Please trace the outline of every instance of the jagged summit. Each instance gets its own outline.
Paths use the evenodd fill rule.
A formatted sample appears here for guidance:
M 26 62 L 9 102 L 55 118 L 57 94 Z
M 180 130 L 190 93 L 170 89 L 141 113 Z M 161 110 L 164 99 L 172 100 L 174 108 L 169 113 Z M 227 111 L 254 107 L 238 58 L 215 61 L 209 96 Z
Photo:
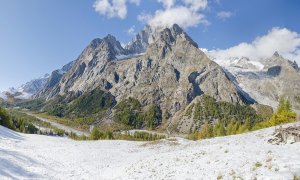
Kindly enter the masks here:
M 93 39 L 90 43 L 89 46 L 95 49 L 102 41 L 102 39 L 98 38 Z
M 128 43 L 125 47 L 130 53 L 135 54 L 139 54 L 145 52 L 147 47 L 149 46 L 149 44 L 153 43 L 155 39 L 158 34 L 158 30 L 151 28 L 151 26 L 147 25 L 146 24 L 145 28 L 135 35 L 135 36 L 132 40 L 132 41 Z
M 197 43 L 194 42 L 184 31 L 179 25 L 175 24 L 169 28 L 163 28 L 165 29 L 159 28 L 154 28 L 148 25 L 146 25 L 144 29 L 139 32 L 133 39 L 132 41 L 128 43 L 125 47 L 129 52 L 133 54 L 137 54 L 144 53 L 149 45 L 153 44 L 156 41 L 160 39 L 167 41 L 168 43 L 172 43 L 177 37 L 177 36 L 181 35 L 191 42 L 194 46 L 198 47 Z
M 197 48 L 199 48 L 198 47 L 197 43 L 192 40 L 187 33 L 185 33 L 181 27 L 179 25 L 175 24 L 170 28 L 165 28 L 160 34 L 160 38 L 164 40 L 168 43 L 172 43 L 178 39 L 176 38 L 182 38 L 188 42 L 190 43 Z
M 280 56 L 278 52 L 279 51 L 275 51 L 273 55 L 273 57 L 280 57 Z
M 184 32 L 182 28 L 177 24 L 175 24 L 169 29 L 171 29 L 178 34 L 182 34 L 180 33 Z

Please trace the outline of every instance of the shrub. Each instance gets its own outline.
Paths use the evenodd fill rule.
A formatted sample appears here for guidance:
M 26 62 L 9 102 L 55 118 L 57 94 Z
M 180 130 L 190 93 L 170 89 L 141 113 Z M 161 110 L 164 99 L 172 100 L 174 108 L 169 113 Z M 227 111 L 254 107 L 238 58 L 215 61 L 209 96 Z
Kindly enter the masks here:
M 13 123 L 11 118 L 7 112 L 4 108 L 0 107 L 0 125 L 7 127 L 7 128 L 14 129 Z

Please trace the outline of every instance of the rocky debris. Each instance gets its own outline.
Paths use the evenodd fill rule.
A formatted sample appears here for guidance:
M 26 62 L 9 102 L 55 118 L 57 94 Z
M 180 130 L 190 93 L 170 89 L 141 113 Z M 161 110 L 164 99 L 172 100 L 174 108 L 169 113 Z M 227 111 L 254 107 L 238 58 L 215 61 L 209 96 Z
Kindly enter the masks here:
M 272 137 L 268 141 L 269 143 L 278 145 L 282 143 L 288 144 L 292 144 L 298 142 L 300 142 L 300 126 L 291 126 L 283 129 L 281 125 L 278 129 L 275 129 L 275 131 Z

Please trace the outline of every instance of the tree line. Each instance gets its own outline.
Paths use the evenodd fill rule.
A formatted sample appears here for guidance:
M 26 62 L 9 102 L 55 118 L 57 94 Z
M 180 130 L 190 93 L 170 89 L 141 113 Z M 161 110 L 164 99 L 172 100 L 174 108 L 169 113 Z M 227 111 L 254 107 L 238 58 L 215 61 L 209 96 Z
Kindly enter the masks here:
M 250 114 L 246 112 L 251 112 L 253 111 L 247 108 L 243 110 L 245 114 L 241 114 L 233 118 L 227 119 L 226 116 L 210 114 L 206 117 L 216 117 L 220 118 L 215 123 L 211 123 L 209 120 L 205 120 L 199 131 L 193 132 L 188 135 L 188 138 L 193 140 L 209 138 L 229 135 L 238 134 L 260 129 L 278 125 L 295 121 L 296 119 L 296 113 L 292 111 L 292 108 L 289 100 L 284 100 L 284 98 L 280 97 L 279 103 L 278 107 L 276 111 L 270 118 L 263 120 L 261 117 Z M 227 112 L 234 112 L 236 111 L 230 108 L 224 108 L 228 110 Z M 215 112 L 219 110 L 209 110 L 211 112 Z M 236 108 L 240 109 L 241 107 Z M 206 109 L 205 107 L 202 109 Z M 198 113 L 200 112 L 195 112 Z
M 147 110 L 145 111 L 142 110 L 142 106 L 138 100 L 131 97 L 128 97 L 130 98 L 121 101 L 116 107 L 116 113 L 115 111 L 117 121 L 118 121 L 131 127 L 131 128 L 140 129 L 145 127 L 149 129 L 149 130 L 153 130 L 154 129 L 160 125 L 162 121 L 162 112 L 159 106 L 154 104 L 149 106 Z

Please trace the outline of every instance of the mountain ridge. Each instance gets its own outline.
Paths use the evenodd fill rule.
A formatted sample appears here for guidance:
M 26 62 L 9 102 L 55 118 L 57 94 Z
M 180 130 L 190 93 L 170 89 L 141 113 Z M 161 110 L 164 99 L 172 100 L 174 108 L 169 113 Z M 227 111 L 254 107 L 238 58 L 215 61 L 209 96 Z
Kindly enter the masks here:
M 51 99 L 57 96 L 77 97 L 94 89 L 99 88 L 112 94 L 118 102 L 128 97 L 136 98 L 145 107 L 155 104 L 159 106 L 168 117 L 172 117 L 179 111 L 183 109 L 196 97 L 205 94 L 213 97 L 219 101 L 224 101 L 244 104 L 246 99 L 237 89 L 227 76 L 221 67 L 216 63 L 212 61 L 199 49 L 197 44 L 177 24 L 170 28 L 166 28 L 161 31 L 153 38 L 153 42 L 147 46 L 146 50 L 139 55 L 134 55 L 129 53 L 137 54 L 142 51 L 133 52 L 121 46 L 119 42 L 111 34 L 102 39 L 95 39 L 88 45 L 74 62 L 68 71 L 61 76 L 54 86 L 47 87 L 35 97 L 40 98 Z M 129 57 L 122 60 L 117 58 L 121 55 Z

